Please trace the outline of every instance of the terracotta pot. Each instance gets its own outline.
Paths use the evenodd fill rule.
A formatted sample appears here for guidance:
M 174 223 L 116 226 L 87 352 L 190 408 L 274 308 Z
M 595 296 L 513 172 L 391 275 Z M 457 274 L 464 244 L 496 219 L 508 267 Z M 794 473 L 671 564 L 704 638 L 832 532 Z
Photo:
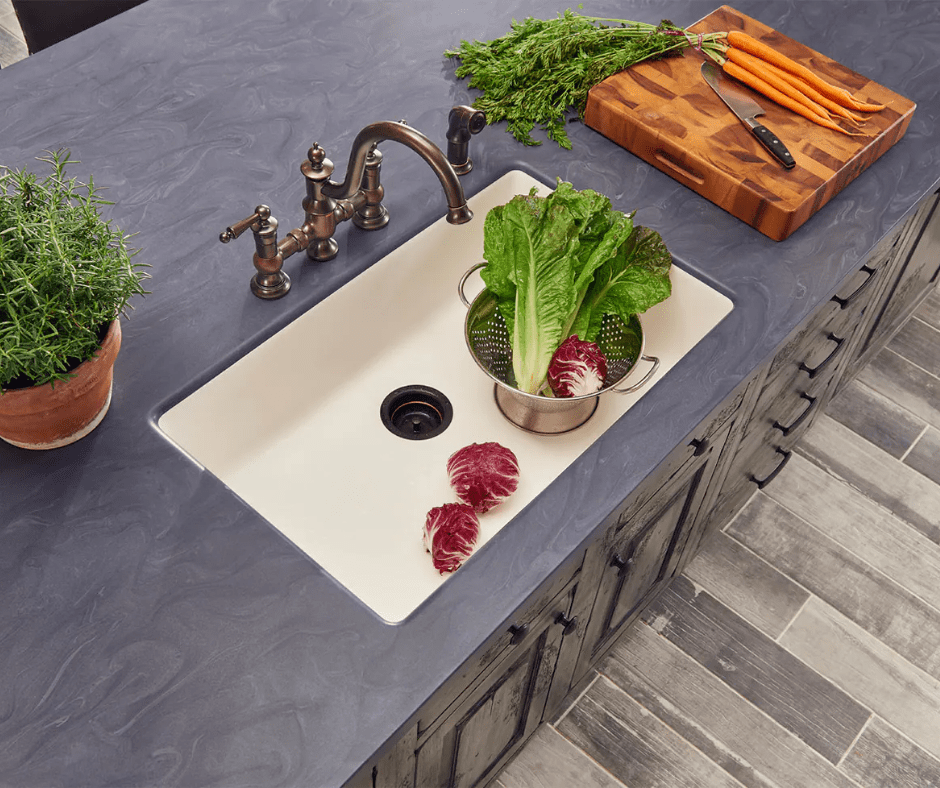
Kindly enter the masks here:
M 103 419 L 110 405 L 113 379 L 113 366 L 121 344 L 120 322 L 116 319 L 110 326 L 98 352 L 73 370 L 72 377 L 65 380 L 27 388 L 10 389 L 0 394 L 0 439 L 19 447 L 30 449 L 50 449 L 70 444 L 90 433 Z

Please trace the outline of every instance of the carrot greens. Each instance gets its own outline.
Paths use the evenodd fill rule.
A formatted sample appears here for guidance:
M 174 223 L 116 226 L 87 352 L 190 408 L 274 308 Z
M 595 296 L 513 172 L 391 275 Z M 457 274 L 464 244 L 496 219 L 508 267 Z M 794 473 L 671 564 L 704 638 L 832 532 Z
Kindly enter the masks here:
M 716 46 L 725 33 L 691 34 L 664 19 L 659 25 L 582 15 L 569 9 L 549 21 L 532 18 L 512 22 L 510 32 L 489 42 L 463 40 L 459 47 L 445 52 L 445 56 L 459 58 L 461 62 L 454 71 L 457 77 L 469 77 L 468 86 L 484 92 L 474 102 L 474 107 L 485 112 L 489 123 L 506 120 L 509 132 L 526 145 L 540 145 L 531 135 L 536 124 L 544 128 L 549 138 L 568 150 L 572 144 L 563 126 L 571 109 L 583 116 L 589 90 L 604 79 L 639 62 L 679 54 L 692 46 L 706 51 Z
M 488 123 L 507 122 L 508 132 L 525 145 L 541 144 L 531 135 L 536 125 L 541 125 L 549 138 L 568 150 L 572 146 L 564 125 L 573 112 L 583 119 L 590 89 L 612 75 L 644 61 L 679 55 L 693 48 L 720 64 L 726 73 L 792 111 L 821 126 L 852 136 L 860 132 L 843 129 L 836 120 L 847 121 L 856 128 L 863 122 L 854 112 L 878 112 L 884 105 L 860 101 L 843 88 L 831 84 L 810 69 L 741 31 L 694 33 L 663 20 L 658 25 L 583 15 L 569 9 L 546 21 L 529 17 L 520 22 L 513 20 L 509 33 L 487 42 L 462 40 L 460 46 L 443 54 L 461 60 L 454 70 L 457 77 L 468 77 L 468 86 L 483 92 L 472 104 L 486 113 Z

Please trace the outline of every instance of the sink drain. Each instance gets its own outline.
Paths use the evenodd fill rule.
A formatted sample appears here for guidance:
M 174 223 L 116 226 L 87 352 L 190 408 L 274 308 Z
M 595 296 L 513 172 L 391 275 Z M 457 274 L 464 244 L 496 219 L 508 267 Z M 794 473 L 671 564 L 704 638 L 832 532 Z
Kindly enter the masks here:
M 445 430 L 451 422 L 453 413 L 451 404 L 445 395 L 433 388 L 421 385 L 410 385 L 392 391 L 383 401 L 380 410 L 380 415 L 382 422 L 390 432 L 400 437 L 411 440 L 423 440 L 436 436 Z

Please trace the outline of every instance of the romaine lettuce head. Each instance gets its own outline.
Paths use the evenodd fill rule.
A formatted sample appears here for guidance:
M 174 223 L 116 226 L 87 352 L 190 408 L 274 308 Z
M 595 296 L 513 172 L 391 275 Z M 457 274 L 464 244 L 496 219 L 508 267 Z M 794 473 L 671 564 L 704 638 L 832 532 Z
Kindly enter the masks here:
M 484 254 L 487 264 L 480 274 L 494 296 L 511 338 L 514 376 L 519 390 L 536 394 L 543 385 L 554 352 L 565 339 L 574 334 L 593 342 L 605 311 L 622 316 L 645 310 L 669 295 L 668 267 L 672 261 L 659 236 L 651 231 L 638 232 L 629 216 L 613 209 L 608 198 L 592 190 L 576 191 L 571 184 L 559 180 L 556 190 L 544 198 L 537 196 L 534 189 L 527 195 L 515 196 L 509 203 L 491 209 L 484 222 Z

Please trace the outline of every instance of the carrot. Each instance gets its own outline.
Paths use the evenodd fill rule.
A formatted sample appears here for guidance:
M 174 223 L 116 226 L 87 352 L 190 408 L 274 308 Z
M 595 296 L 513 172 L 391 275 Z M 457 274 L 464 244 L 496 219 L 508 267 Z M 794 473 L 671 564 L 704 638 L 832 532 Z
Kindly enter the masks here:
M 859 111 L 877 111 L 885 108 L 885 105 L 864 103 L 856 99 L 846 90 L 831 84 L 809 69 L 765 44 L 740 31 L 730 31 L 727 35 L 727 41 L 733 47 L 747 52 L 769 63 L 799 76 L 829 98 L 847 108 Z
M 730 48 L 725 54 L 728 59 L 749 70 L 782 92 L 803 103 L 811 109 L 818 110 L 826 117 L 831 117 L 829 113 L 835 113 L 857 125 L 862 122 L 862 118 L 856 116 L 840 105 L 823 95 L 797 76 L 742 50 Z
M 827 111 L 805 94 L 796 89 L 788 82 L 775 73 L 761 60 L 740 50 L 731 48 L 725 53 L 727 58 L 723 65 L 724 71 L 728 71 L 728 63 L 733 64 L 750 72 L 783 94 L 800 103 L 816 115 L 827 119 L 831 119 Z
M 837 131 L 849 136 L 858 136 L 858 133 L 847 131 L 833 121 L 814 112 L 801 103 L 781 92 L 756 75 L 728 60 L 723 67 L 726 73 L 751 87 L 782 106 L 821 126 Z
M 766 64 L 765 68 L 772 71 L 779 77 L 789 82 L 793 87 L 802 92 L 811 99 L 831 113 L 836 114 L 855 125 L 859 126 L 865 122 L 864 118 L 854 114 L 841 105 L 824 96 L 796 75 L 778 68 L 770 64 Z

